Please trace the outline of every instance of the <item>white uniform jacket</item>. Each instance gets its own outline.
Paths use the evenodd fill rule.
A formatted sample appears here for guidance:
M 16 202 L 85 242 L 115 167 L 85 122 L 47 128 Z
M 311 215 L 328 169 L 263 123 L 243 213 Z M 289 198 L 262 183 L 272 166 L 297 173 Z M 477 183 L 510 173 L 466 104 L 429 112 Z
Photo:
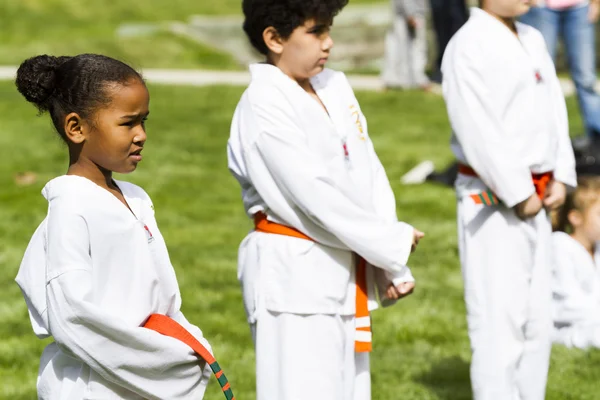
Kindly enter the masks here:
M 47 346 L 42 356 L 37 385 L 39 398 L 45 400 L 120 399 L 202 399 L 211 369 L 198 359 L 188 346 L 177 340 L 141 327 L 152 313 L 157 313 L 170 316 L 208 346 L 200 330 L 188 322 L 180 311 L 181 301 L 177 280 L 163 239 L 156 224 L 152 202 L 142 188 L 126 182 L 117 182 L 132 211 L 109 192 L 87 179 L 76 176 L 64 176 L 52 179 L 42 191 L 49 203 L 48 214 L 31 239 L 16 279 L 25 297 L 34 331 L 41 339 L 52 335 L 54 342 Z
M 241 185 L 244 207 L 249 217 L 260 211 L 266 213 L 269 220 L 296 228 L 316 241 L 252 232 L 241 245 L 238 270 L 250 319 L 258 295 L 269 310 L 281 312 L 354 314 L 354 284 L 353 251 L 382 271 L 375 275 L 398 282 L 413 280 L 409 270 L 405 265 L 409 257 L 414 228 L 397 220 L 394 194 L 367 132 L 367 124 L 352 90 L 343 73 L 325 70 L 310 80 L 327 110 L 277 67 L 265 64 L 251 65 L 252 82 L 240 100 L 234 116 L 228 146 L 229 168 Z M 371 267 L 369 277 L 373 283 L 373 271 Z M 374 299 L 373 284 L 369 298 Z M 377 306 L 372 300 L 371 309 Z
M 506 206 L 512 207 L 535 193 L 531 173 L 554 172 L 555 179 L 571 187 L 576 187 L 575 161 L 569 137 L 566 106 L 553 63 L 541 34 L 532 27 L 517 22 L 518 37 L 499 21 L 485 11 L 474 8 L 468 21 L 452 39 L 445 52 L 442 67 L 443 77 L 443 91 L 453 132 L 452 150 L 459 161 L 472 167 L 478 174 L 481 180 L 470 178 L 462 188 L 459 180 L 459 197 L 462 189 L 466 192 L 490 188 Z
M 600 324 L 600 251 L 596 245 L 595 261 L 581 244 L 564 232 L 555 232 L 552 239 L 553 243 L 553 277 L 552 281 L 553 295 L 553 316 L 555 327 L 560 328 L 576 325 L 595 325 Z

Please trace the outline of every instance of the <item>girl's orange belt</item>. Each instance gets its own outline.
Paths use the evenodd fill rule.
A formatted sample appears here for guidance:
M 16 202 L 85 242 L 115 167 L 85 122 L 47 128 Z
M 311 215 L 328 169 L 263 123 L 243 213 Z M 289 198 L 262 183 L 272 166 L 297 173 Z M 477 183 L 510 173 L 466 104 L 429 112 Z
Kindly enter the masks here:
M 167 316 L 159 314 L 152 314 L 145 323 L 144 328 L 153 330 L 163 335 L 177 339 L 186 344 L 194 350 L 198 356 L 208 363 L 218 381 L 227 400 L 235 400 L 235 399 L 227 379 L 216 360 L 208 350 L 190 333 L 182 326 L 174 320 Z
M 537 195 L 542 199 L 544 198 L 545 192 L 548 185 L 553 178 L 553 172 L 547 172 L 545 173 L 536 174 L 532 173 L 532 179 Z M 497 197 L 489 190 L 478 194 L 471 195 L 471 197 L 475 202 L 477 204 L 494 205 L 499 203 Z M 468 166 L 463 164 L 458 164 L 458 172 L 464 175 L 474 177 L 479 177 L 475 170 Z
M 368 307 L 368 298 L 366 272 L 366 261 L 361 257 L 359 257 L 356 270 L 356 312 L 355 319 L 356 323 L 355 344 L 355 352 L 370 352 L 372 349 L 372 341 L 371 322 Z M 266 214 L 259 212 L 254 215 L 255 231 L 260 232 L 288 236 L 306 240 L 314 241 L 313 239 L 294 228 L 273 222 L 268 220 Z

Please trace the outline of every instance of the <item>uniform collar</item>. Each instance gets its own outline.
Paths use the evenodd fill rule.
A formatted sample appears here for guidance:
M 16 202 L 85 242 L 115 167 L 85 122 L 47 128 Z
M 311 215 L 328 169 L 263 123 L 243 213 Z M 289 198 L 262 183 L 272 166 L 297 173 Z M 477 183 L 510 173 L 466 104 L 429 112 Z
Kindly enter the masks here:
M 288 76 L 276 66 L 265 63 L 256 63 L 250 65 L 249 68 L 252 82 L 274 82 L 285 85 L 291 85 L 300 88 L 297 82 Z M 310 79 L 315 90 L 327 86 L 329 79 L 332 76 L 333 70 L 326 69 Z
M 523 37 L 526 32 L 528 26 L 522 24 L 518 21 L 515 21 L 515 25 L 517 32 L 517 36 L 505 25 L 499 20 L 495 17 L 487 12 L 477 7 L 472 7 L 470 10 L 470 18 L 483 21 L 490 26 L 490 29 L 494 29 L 495 34 L 504 35 L 508 33 L 520 41 Z

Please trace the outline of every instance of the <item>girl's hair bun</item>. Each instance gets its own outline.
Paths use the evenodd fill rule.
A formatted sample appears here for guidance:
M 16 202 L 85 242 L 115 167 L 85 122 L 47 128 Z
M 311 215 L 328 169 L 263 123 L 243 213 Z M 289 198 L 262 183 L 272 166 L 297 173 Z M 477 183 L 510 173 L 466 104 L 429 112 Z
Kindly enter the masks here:
M 48 111 L 49 101 L 55 91 L 56 83 L 56 71 L 62 64 L 72 58 L 65 56 L 57 57 L 46 55 L 40 55 L 25 60 L 20 66 L 17 72 L 16 83 L 17 89 L 25 98 L 29 102 L 33 103 L 41 112 Z

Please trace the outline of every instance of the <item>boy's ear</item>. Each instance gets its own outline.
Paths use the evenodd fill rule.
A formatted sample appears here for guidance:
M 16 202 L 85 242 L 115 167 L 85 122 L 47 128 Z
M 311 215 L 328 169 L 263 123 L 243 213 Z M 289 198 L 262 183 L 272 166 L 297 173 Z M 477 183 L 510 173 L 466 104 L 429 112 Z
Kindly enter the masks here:
M 85 136 L 82 118 L 78 114 L 73 112 L 69 114 L 65 117 L 65 122 L 64 129 L 66 137 L 70 142 L 76 144 L 82 144 L 85 140 Z
M 275 54 L 280 55 L 283 51 L 283 41 L 281 37 L 275 28 L 269 25 L 263 32 L 263 39 L 268 49 Z

